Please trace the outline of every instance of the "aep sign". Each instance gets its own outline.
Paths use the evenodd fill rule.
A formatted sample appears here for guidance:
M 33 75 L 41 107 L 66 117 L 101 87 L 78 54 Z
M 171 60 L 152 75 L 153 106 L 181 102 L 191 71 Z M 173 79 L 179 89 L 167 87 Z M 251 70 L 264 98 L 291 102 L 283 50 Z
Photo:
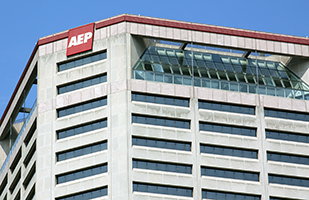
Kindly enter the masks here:
M 73 55 L 77 53 L 79 53 L 90 50 L 92 49 L 93 39 L 94 22 L 91 24 L 90 24 L 75 28 L 74 29 L 70 29 L 68 35 L 67 52 L 67 56 Z

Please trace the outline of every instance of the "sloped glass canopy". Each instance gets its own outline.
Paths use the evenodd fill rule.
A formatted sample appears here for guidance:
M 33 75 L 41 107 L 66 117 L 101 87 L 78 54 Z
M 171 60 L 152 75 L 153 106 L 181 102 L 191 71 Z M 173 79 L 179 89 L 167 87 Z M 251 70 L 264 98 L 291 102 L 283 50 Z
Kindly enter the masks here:
M 309 100 L 309 87 L 286 67 L 282 63 L 276 62 L 224 55 L 184 50 L 169 48 L 150 46 L 144 53 L 134 68 L 134 79 L 185 85 L 193 85 L 199 87 L 203 87 L 249 93 L 256 93 L 266 95 Z

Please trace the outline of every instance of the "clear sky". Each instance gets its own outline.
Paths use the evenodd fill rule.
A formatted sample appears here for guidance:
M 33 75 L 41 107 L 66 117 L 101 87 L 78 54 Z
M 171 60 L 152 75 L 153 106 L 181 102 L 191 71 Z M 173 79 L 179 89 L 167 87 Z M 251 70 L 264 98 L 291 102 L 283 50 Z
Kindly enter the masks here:
M 1 59 L 0 66 L 0 119 L 2 115 L 36 43 L 39 38 L 48 35 L 124 13 L 186 21 L 231 27 L 276 33 L 293 35 L 306 37 L 309 36 L 309 0 L 303 0 L 197 0 L 186 1 L 182 0 L 157 0 L 153 1 L 145 0 L 141 1 L 119 0 L 48 0 L 0 0 L 0 45 L 1 43 L 0 54 Z

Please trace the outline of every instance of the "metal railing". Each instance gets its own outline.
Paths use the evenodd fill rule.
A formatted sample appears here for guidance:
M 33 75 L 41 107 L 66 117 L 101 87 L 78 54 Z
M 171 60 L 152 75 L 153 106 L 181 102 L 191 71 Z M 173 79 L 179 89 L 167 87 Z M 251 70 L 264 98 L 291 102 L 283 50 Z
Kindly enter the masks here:
M 33 113 L 37 106 L 37 100 L 35 100 L 35 101 L 30 112 L 25 121 L 15 141 L 13 145 L 10 150 L 9 154 L 7 155 L 6 159 L 1 168 L 1 170 L 0 175 L 1 175 L 5 168 L 12 154 L 12 153 L 17 145 L 18 142 L 23 134 L 26 127 Z

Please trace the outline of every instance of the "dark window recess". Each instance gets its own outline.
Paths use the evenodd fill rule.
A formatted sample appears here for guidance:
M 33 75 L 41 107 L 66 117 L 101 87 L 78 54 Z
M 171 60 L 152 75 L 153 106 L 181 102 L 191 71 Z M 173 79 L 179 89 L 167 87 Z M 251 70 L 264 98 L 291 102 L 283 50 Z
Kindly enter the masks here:
M 248 158 L 255 159 L 259 158 L 258 157 L 258 151 L 256 150 L 250 150 L 238 148 L 230 147 L 226 147 L 211 145 L 201 144 L 200 147 L 200 152 L 203 153 L 213 154 L 231 156 Z
M 87 191 L 86 191 L 79 193 L 73 194 L 68 196 L 57 198 L 55 199 L 58 200 L 87 200 L 97 198 L 104 196 L 107 196 L 108 192 L 108 188 L 106 187 L 102 188 L 100 188 Z
M 133 168 L 147 169 L 151 170 L 164 171 L 170 172 L 181 173 L 191 174 L 192 172 L 192 166 L 190 165 L 184 164 L 180 164 L 168 163 L 151 161 L 134 159 L 133 162 Z
M 34 175 L 36 171 L 36 163 L 34 163 L 30 170 L 29 171 L 29 172 L 26 177 L 23 183 L 24 188 L 27 189 L 28 186 Z
M 12 163 L 10 167 L 11 173 L 13 173 L 20 160 L 22 153 L 21 152 L 21 148 L 20 148 L 17 154 Z
M 298 164 L 309 165 L 309 157 L 297 155 L 293 155 L 289 154 L 279 153 L 267 152 L 267 159 L 271 161 L 275 161 L 282 162 Z
M 179 128 L 190 129 L 190 121 L 188 120 L 180 120 L 169 118 L 162 118 L 150 116 L 146 116 L 134 114 L 132 114 L 132 123 L 136 123 L 145 124 L 162 126 Z
M 107 80 L 107 75 L 105 74 L 103 75 L 97 76 L 88 78 L 83 80 L 80 80 L 77 82 L 72 83 L 57 87 L 58 89 L 58 94 L 61 94 L 69 92 L 83 88 L 84 88 L 95 85 L 106 82 Z
M 297 199 L 293 198 L 294 199 L 288 198 L 274 197 L 270 197 L 269 200 L 299 200 L 301 199 Z
M 279 184 L 288 185 L 304 187 L 309 187 L 309 179 L 305 178 L 301 178 L 288 176 L 274 175 L 270 174 L 268 175 L 269 183 Z
M 102 165 L 96 166 L 89 167 L 91 168 L 86 168 L 69 173 L 61 175 L 57 175 L 56 177 L 57 181 L 57 184 L 59 184 L 71 181 L 88 177 L 93 176 L 99 174 L 106 173 L 108 169 L 107 163 Z
M 189 107 L 189 99 L 187 99 L 176 97 L 160 96 L 156 95 L 146 94 L 136 93 L 132 92 L 132 101 L 137 101 L 150 103 L 163 104 L 167 105 L 178 106 Z
M 57 139 L 59 139 L 66 138 L 72 136 L 77 135 L 88 132 L 103 128 L 107 127 L 107 119 L 103 119 L 103 120 L 93 122 L 85 124 L 80 125 L 72 128 L 64 129 L 66 130 L 57 131 Z
M 9 188 L 11 195 L 13 193 L 15 188 L 16 188 L 17 184 L 21 178 L 21 170 L 19 170 L 17 174 L 11 184 Z
M 202 190 L 202 198 L 205 199 L 223 200 L 260 200 L 260 196 L 256 195 L 246 194 L 233 193 L 227 192 L 216 191 L 206 190 Z
M 20 200 L 21 196 L 20 198 L 20 189 L 14 199 L 15 200 Z
M 7 200 L 7 196 L 6 194 L 3 200 Z
M 77 113 L 85 111 L 96 108 L 107 105 L 107 98 L 105 97 L 103 98 L 102 98 L 86 102 L 84 102 L 80 104 L 73 106 L 68 107 L 59 109 L 57 110 L 58 114 L 58 117 L 61 117 Z
M 35 194 L 35 183 L 32 188 L 31 189 L 31 190 L 26 198 L 26 200 L 32 200 L 34 198 Z
M 8 182 L 6 181 L 8 180 L 7 175 L 6 175 L 2 182 L 0 186 L 0 197 L 4 191 L 4 189 L 6 186 Z
M 193 190 L 192 188 L 180 187 L 163 185 L 159 185 L 144 183 L 133 183 L 133 191 L 140 192 L 153 193 L 160 194 L 173 195 L 180 196 L 193 197 Z
M 306 121 L 308 122 L 309 120 L 309 115 L 308 113 L 294 112 L 290 111 L 276 110 L 272 109 L 264 108 L 264 114 L 266 117 L 270 117 L 279 118 L 295 120 Z
M 85 155 L 93 153 L 104 150 L 108 149 L 107 148 L 107 141 L 106 141 L 95 144 L 91 144 L 91 146 L 86 146 L 80 147 L 72 150 L 64 151 L 66 152 L 57 153 L 57 161 L 61 161 Z
M 33 136 L 36 130 L 36 120 L 35 120 L 30 129 L 30 130 L 26 136 L 24 140 L 25 145 L 28 146 L 28 144 Z
M 301 134 L 292 133 L 286 132 L 282 132 L 266 130 L 266 138 L 281 140 L 296 142 L 298 142 L 309 143 L 309 135 Z
M 221 169 L 209 167 L 201 167 L 201 175 L 204 176 L 208 176 L 224 178 L 236 179 L 240 180 L 253 181 L 259 181 L 259 173 L 253 172 L 248 172 L 236 170 L 225 169 Z
M 199 100 L 198 105 L 199 105 L 199 109 L 204 109 L 220 111 L 227 112 L 237 113 L 244 114 L 255 115 L 255 107 L 239 105 L 231 104 L 220 103 L 216 102 L 212 102 Z
M 206 131 L 222 133 L 229 134 L 240 135 L 247 136 L 256 137 L 256 129 L 252 128 L 243 127 L 231 126 L 218 124 L 214 124 L 202 122 L 199 122 L 199 127 L 200 131 Z
M 97 54 L 93 55 L 92 55 L 75 60 L 63 63 L 58 65 L 58 70 L 59 72 L 62 71 L 77 67 L 91 63 L 108 58 L 106 52 L 105 52 Z
M 170 149 L 186 151 L 191 151 L 191 143 L 187 142 L 175 141 L 171 141 L 158 139 L 144 138 L 132 136 L 132 145 L 143 146 L 159 148 Z
M 29 151 L 24 160 L 24 163 L 26 169 L 31 159 L 36 151 L 36 140 L 31 147 Z

